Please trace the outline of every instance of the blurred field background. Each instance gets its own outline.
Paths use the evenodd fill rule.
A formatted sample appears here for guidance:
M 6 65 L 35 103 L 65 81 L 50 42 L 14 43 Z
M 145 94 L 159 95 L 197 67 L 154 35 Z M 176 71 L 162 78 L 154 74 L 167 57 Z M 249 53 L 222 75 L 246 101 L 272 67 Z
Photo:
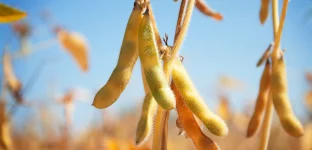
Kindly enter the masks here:
M 151 141 L 139 148 L 134 146 L 135 133 L 141 110 L 144 94 L 141 78 L 139 60 L 136 64 L 130 83 L 117 102 L 107 109 L 99 110 L 91 106 L 95 94 L 99 88 L 105 84 L 116 64 L 127 21 L 133 6 L 133 1 L 103 1 L 99 0 L 89 1 L 68 0 L 64 1 L 58 0 L 48 1 L 32 0 L 28 1 L 12 0 L 6 0 L 2 2 L 27 12 L 29 17 L 17 23 L 24 23 L 28 25 L 29 33 L 27 40 L 30 45 L 29 52 L 25 48 L 20 37 L 11 24 L 0 24 L 0 55 L 6 48 L 12 55 L 13 70 L 23 86 L 27 85 L 22 94 L 25 102 L 31 106 L 17 106 L 12 116 L 4 116 L 5 112 L 10 111 L 15 101 L 5 87 L 1 85 L 0 121 L 3 125 L 0 133 L 3 139 L 0 143 L 0 148 L 8 147 L 18 150 L 60 150 L 70 149 L 81 150 L 150 149 Z M 260 1 L 219 1 L 205 1 L 224 16 L 224 21 L 218 22 L 205 16 L 195 9 L 188 33 L 180 54 L 184 57 L 184 64 L 199 92 L 203 97 L 210 108 L 219 114 L 227 121 L 230 131 L 229 135 L 224 138 L 214 137 L 208 130 L 203 129 L 207 135 L 216 141 L 222 150 L 250 150 L 257 149 L 260 134 L 248 139 L 245 137 L 248 123 L 253 110 L 258 91 L 259 81 L 263 67 L 256 69 L 256 62 L 267 46 L 273 41 L 272 32 L 272 22 L 270 17 L 264 26 L 260 25 L 258 17 Z M 282 39 L 282 48 L 286 49 L 285 55 L 287 67 L 287 75 L 290 99 L 295 113 L 306 128 L 302 138 L 292 138 L 283 131 L 277 117 L 274 116 L 272 129 L 268 149 L 273 150 L 312 150 L 312 81 L 308 74 L 312 72 L 312 41 L 312 26 L 309 22 L 312 15 L 312 1 L 308 0 L 290 1 Z M 54 32 L 55 26 L 61 26 L 72 32 L 77 32 L 85 38 L 88 44 L 88 56 L 89 67 L 87 71 L 82 71 L 70 54 L 61 47 Z M 170 44 L 173 40 L 179 4 L 171 0 L 151 0 L 157 23 L 161 36 L 168 34 Z M 195 149 L 191 140 L 182 136 L 178 136 L 179 131 L 175 124 L 177 116 L 176 112 L 172 111 L 169 123 L 169 137 L 168 148 L 174 150 L 188 150 Z M 1 65 L 1 78 L 3 78 L 3 66 Z M 6 117 L 10 118 L 9 122 L 3 121 Z

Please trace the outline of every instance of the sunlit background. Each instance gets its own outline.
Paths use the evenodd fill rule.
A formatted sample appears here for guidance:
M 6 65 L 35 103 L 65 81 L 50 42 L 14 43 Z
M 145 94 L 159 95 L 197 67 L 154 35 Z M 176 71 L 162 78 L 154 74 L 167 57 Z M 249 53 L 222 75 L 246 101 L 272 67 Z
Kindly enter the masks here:
M 4 3 L 27 12 L 28 16 L 23 20 L 31 26 L 30 44 L 35 45 L 46 42 L 46 47 L 24 56 L 13 59 L 13 67 L 17 77 L 25 86 L 34 73 L 35 78 L 23 94 L 26 101 L 39 104 L 37 108 L 23 106 L 19 106 L 13 118 L 13 131 L 27 134 L 25 128 L 34 122 L 41 112 L 41 108 L 49 112 L 48 120 L 56 129 L 59 124 L 64 124 L 64 105 L 58 101 L 70 88 L 75 90 L 73 107 L 72 130 L 73 138 L 78 138 L 91 129 L 116 120 L 122 119 L 126 114 L 134 116 L 130 124 L 120 121 L 116 123 L 125 125 L 128 132 L 135 132 L 144 96 L 144 92 L 140 69 L 140 61 L 136 63 L 130 82 L 118 100 L 109 108 L 101 110 L 91 106 L 95 93 L 105 84 L 116 64 L 126 25 L 133 6 L 133 1 L 129 0 L 117 1 L 111 1 L 95 0 L 91 1 L 73 0 L 56 0 L 50 1 L 34 0 L 30 1 L 4 0 Z M 211 109 L 216 112 L 220 104 L 219 95 L 224 94 L 228 96 L 231 112 L 242 114 L 251 115 L 257 97 L 260 77 L 264 67 L 256 67 L 257 61 L 269 44 L 273 42 L 272 21 L 270 17 L 263 26 L 259 23 L 260 0 L 254 1 L 247 0 L 233 1 L 207 0 L 208 5 L 223 15 L 224 19 L 219 22 L 208 17 L 195 9 L 188 32 L 180 53 L 184 58 L 184 64 L 197 89 Z M 312 70 L 312 41 L 312 24 L 309 24 L 309 14 L 312 9 L 312 2 L 308 0 L 290 1 L 281 43 L 281 47 L 286 50 L 285 54 L 287 69 L 287 75 L 290 99 L 295 113 L 303 123 L 309 122 L 309 114 L 305 102 L 305 93 L 311 89 L 305 78 L 305 73 Z M 60 25 L 71 31 L 76 32 L 84 36 L 88 43 L 89 49 L 88 53 L 89 65 L 89 72 L 83 72 L 68 52 L 63 50 L 57 40 L 52 25 Z M 169 44 L 172 45 L 180 3 L 168 0 L 151 0 L 158 28 L 163 38 L 166 32 L 169 36 Z M 0 24 L 0 55 L 7 45 L 11 53 L 17 52 L 21 49 L 20 41 L 11 24 Z M 233 87 L 222 85 L 220 79 L 226 77 L 236 81 L 238 85 Z M 12 106 L 14 100 L 7 93 L 8 109 Z M 169 136 L 175 139 L 178 131 L 174 126 Z M 239 130 L 241 136 L 245 135 L 247 126 L 243 125 Z M 171 125 L 173 126 L 176 118 L 176 112 L 172 111 Z M 44 67 L 37 72 L 36 68 L 44 63 Z M 179 137 L 180 141 L 188 141 L 191 146 L 190 140 Z M 34 125 L 34 129 L 42 130 Z M 224 146 L 224 150 L 232 148 Z M 254 149 L 249 147 L 240 149 Z M 41 135 L 41 131 L 36 131 Z

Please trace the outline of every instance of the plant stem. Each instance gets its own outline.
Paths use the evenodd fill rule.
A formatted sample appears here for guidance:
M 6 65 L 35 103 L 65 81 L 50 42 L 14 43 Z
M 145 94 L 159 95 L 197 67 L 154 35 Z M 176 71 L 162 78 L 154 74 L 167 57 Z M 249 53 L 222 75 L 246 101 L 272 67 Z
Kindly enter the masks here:
M 279 50 L 281 38 L 283 29 L 286 16 L 289 0 L 284 0 L 283 6 L 282 9 L 281 17 L 279 23 L 279 25 L 276 23 L 275 23 L 274 27 L 274 31 L 276 26 L 277 28 L 278 25 L 278 30 L 275 35 L 274 38 L 275 39 L 274 42 L 272 56 L 272 65 L 274 65 L 276 61 L 279 57 Z M 272 4 L 276 5 L 275 8 L 272 5 L 273 9 L 276 9 L 278 4 L 278 2 L 274 2 L 276 0 L 273 0 L 273 3 Z M 274 20 L 276 22 L 278 21 L 274 19 L 277 19 L 279 18 L 276 15 L 273 15 L 273 20 Z M 277 9 L 276 11 L 278 11 Z M 274 14 L 274 12 L 272 13 Z M 274 25 L 274 22 L 274 21 L 273 22 Z M 274 4 L 275 3 L 277 4 Z
M 269 139 L 270 132 L 271 126 L 272 117 L 273 113 L 273 106 L 271 93 L 270 91 L 268 100 L 265 114 L 263 123 L 262 127 L 263 126 L 260 139 L 260 145 L 259 150 L 267 150 Z
M 184 39 L 187 32 L 188 26 L 189 26 L 192 14 L 195 3 L 195 0 L 188 0 L 188 3 L 186 7 L 185 15 L 182 27 L 180 32 L 177 37 L 173 47 L 172 50 L 171 55 L 171 57 L 168 61 L 164 62 L 168 64 L 164 65 L 165 66 L 164 71 L 165 74 L 168 81 L 169 81 L 170 75 L 171 77 L 172 67 L 173 63 L 182 45 Z
M 152 24 L 155 36 L 158 49 L 159 51 L 162 46 L 162 42 L 161 39 L 157 26 L 154 15 L 152 9 L 150 2 L 148 2 L 148 6 L 147 6 L 149 10 L 149 14 Z
M 164 72 L 168 83 L 170 82 L 170 78 L 172 70 L 172 66 L 174 59 L 175 59 L 178 52 L 179 51 L 188 28 L 191 18 L 195 2 L 195 0 L 189 0 L 187 6 L 186 12 L 184 12 L 184 8 L 181 8 L 181 7 L 185 7 L 186 1 L 187 0 L 182 0 L 179 13 L 179 15 L 176 30 L 175 38 L 175 42 L 172 50 L 171 57 L 169 60 L 164 62 Z M 155 124 L 153 140 L 153 150 L 166 150 L 167 148 L 168 121 L 170 112 L 164 110 L 160 107 L 158 107 L 156 119 Z M 185 17 L 183 22 L 182 24 L 182 19 L 184 15 Z
M 175 36 L 174 39 L 174 43 L 176 43 L 177 38 L 181 30 L 183 24 L 182 23 L 184 22 L 182 22 L 185 10 L 186 0 L 182 0 L 180 7 L 179 14 L 176 26 Z
M 261 137 L 260 141 L 260 145 L 259 150 L 266 150 L 268 146 L 270 131 L 271 127 L 271 123 L 273 114 L 273 108 L 272 95 L 271 91 L 270 91 L 268 100 L 265 114 L 264 119 Z M 272 13 L 273 27 L 273 31 L 274 39 L 275 41 L 277 37 L 277 33 L 279 29 L 279 24 L 278 19 L 279 21 L 278 8 L 278 0 L 272 0 Z M 275 47 L 276 45 L 278 49 L 272 52 L 278 54 L 279 46 L 274 44 Z M 273 58 L 273 56 L 276 57 L 277 55 L 272 55 L 272 60 L 277 60 L 277 58 Z M 272 64 L 273 66 L 273 63 Z

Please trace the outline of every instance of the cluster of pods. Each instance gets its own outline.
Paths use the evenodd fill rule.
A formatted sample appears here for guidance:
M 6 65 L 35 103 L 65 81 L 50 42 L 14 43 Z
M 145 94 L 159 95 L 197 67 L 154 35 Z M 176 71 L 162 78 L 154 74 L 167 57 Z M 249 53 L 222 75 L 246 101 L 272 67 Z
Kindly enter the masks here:
M 272 1 L 273 15 L 273 20 L 274 32 L 274 37 L 275 41 L 271 44 L 268 47 L 257 63 L 257 67 L 261 66 L 265 61 L 266 63 L 260 81 L 258 96 L 252 117 L 250 120 L 247 131 L 247 137 L 253 136 L 256 132 L 261 124 L 263 115 L 266 109 L 270 109 L 267 105 L 272 101 L 278 117 L 282 126 L 286 132 L 290 135 L 294 137 L 299 137 L 303 136 L 303 126 L 295 115 L 292 109 L 292 106 L 289 99 L 288 92 L 287 82 L 286 67 L 284 57 L 284 50 L 279 50 L 279 45 L 284 22 L 287 10 L 288 0 L 284 1 L 281 18 L 280 24 L 276 23 L 278 16 L 277 12 L 274 12 L 276 1 Z M 259 15 L 260 23 L 264 24 L 268 17 L 271 0 L 261 0 L 261 6 Z
M 299 137 L 303 135 L 303 127 L 297 117 L 294 115 L 291 104 L 289 100 L 287 88 L 287 83 L 286 68 L 284 60 L 284 51 L 280 51 L 279 55 L 279 59 L 275 63 L 271 63 L 269 56 L 270 56 L 270 51 L 272 47 L 271 43 L 257 64 L 257 67 L 261 66 L 265 61 L 265 65 L 260 81 L 258 96 L 256 102 L 256 103 L 252 117 L 250 120 L 247 131 L 247 137 L 250 137 L 254 135 L 261 124 L 263 115 L 265 111 L 266 106 L 269 101 L 273 101 L 273 104 L 279 118 L 281 124 L 286 132 L 290 135 L 295 137 Z
M 139 57 L 141 64 L 142 78 L 145 85 L 145 96 L 140 119 L 138 123 L 136 135 L 136 144 L 139 145 L 145 142 L 150 136 L 153 129 L 154 120 L 158 105 L 165 110 L 177 109 L 179 120 L 183 128 L 199 149 L 210 147 L 218 147 L 213 141 L 204 135 L 200 128 L 195 116 L 202 122 L 211 133 L 218 136 L 224 136 L 228 134 L 228 128 L 225 122 L 218 116 L 210 110 L 196 89 L 191 80 L 179 57 L 174 58 L 171 80 L 169 83 L 163 70 L 162 61 L 170 57 L 171 47 L 167 45 L 160 49 L 157 44 L 154 26 L 152 18 L 152 11 L 146 2 L 142 2 L 136 1 L 135 3 L 127 25 L 117 64 L 106 84 L 98 91 L 94 98 L 93 106 L 99 109 L 107 108 L 117 100 L 126 87 L 131 77 L 132 70 Z M 161 53 L 165 48 L 167 56 L 161 55 Z

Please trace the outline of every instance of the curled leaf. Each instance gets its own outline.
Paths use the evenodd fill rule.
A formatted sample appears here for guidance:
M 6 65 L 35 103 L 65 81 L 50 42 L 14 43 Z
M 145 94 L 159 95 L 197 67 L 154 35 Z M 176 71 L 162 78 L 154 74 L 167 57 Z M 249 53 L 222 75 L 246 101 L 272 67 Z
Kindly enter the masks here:
M 20 10 L 9 6 L 3 3 L 0 3 L 0 23 L 8 23 L 17 21 L 22 19 L 28 15 L 24 12 Z
M 223 16 L 220 13 L 216 12 L 209 7 L 205 2 L 204 0 L 196 0 L 196 3 L 195 3 L 198 10 L 199 10 L 204 14 L 210 17 L 211 17 L 216 20 L 219 21 L 223 20 Z
M 58 39 L 61 46 L 71 54 L 82 70 L 84 72 L 88 71 L 89 67 L 88 58 L 88 47 L 86 39 L 80 34 L 75 32 L 70 32 L 63 29 L 60 29 L 57 33 Z

